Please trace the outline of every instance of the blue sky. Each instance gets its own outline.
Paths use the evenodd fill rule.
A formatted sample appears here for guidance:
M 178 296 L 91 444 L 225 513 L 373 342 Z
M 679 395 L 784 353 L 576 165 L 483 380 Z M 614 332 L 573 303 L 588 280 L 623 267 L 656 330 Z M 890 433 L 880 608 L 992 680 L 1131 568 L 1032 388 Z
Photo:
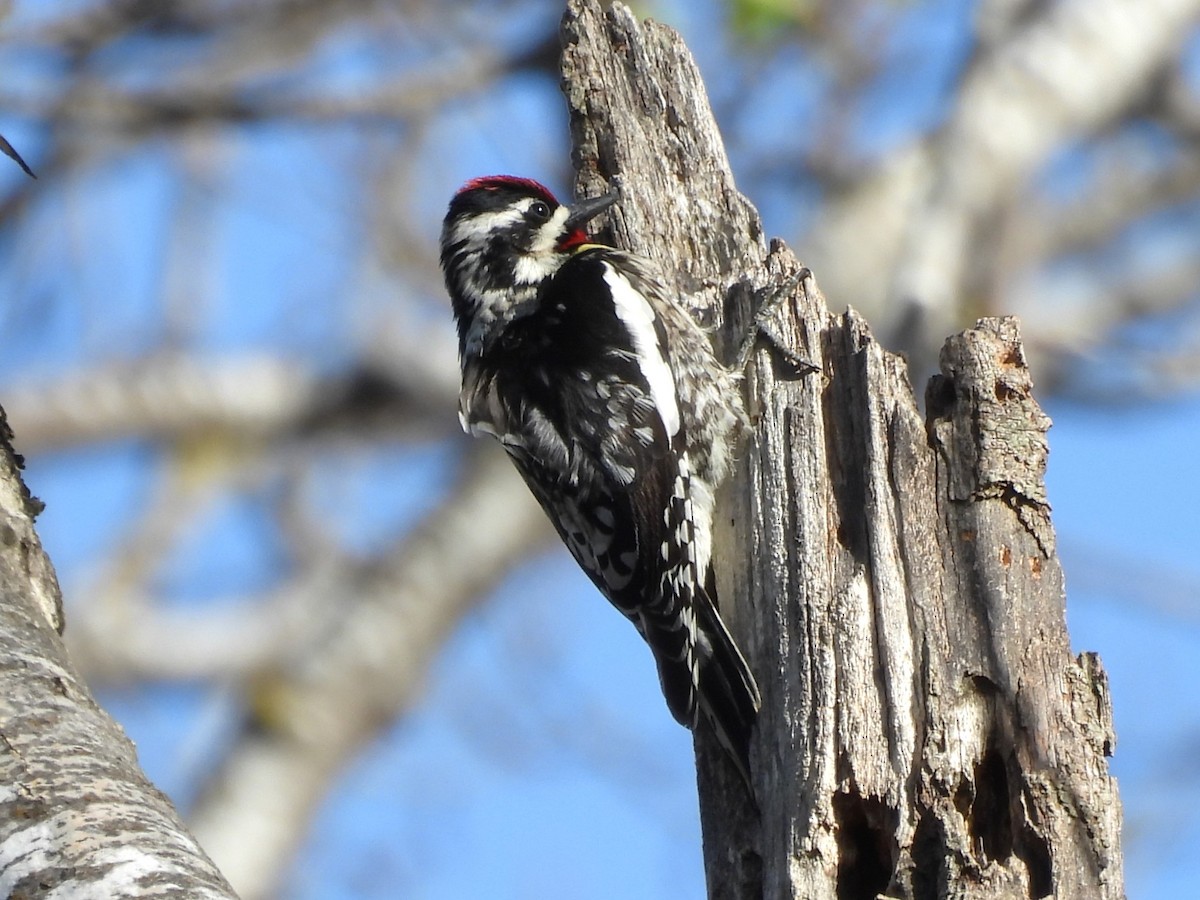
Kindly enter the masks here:
M 1190 896 L 1200 875 L 1200 862 L 1193 849 L 1200 844 L 1200 706 L 1191 674 L 1200 644 L 1200 607 L 1195 589 L 1200 585 L 1200 492 L 1193 472 L 1194 454 L 1186 450 L 1200 440 L 1200 397 L 1136 408 L 1098 410 L 1066 404 L 1048 406 L 1053 419 L 1048 487 L 1067 580 L 1068 619 L 1073 649 L 1099 651 L 1111 681 L 1117 742 L 1112 771 L 1120 781 L 1124 809 L 1127 889 L 1130 897 L 1163 898 Z M 1155 606 L 1157 578 L 1165 591 L 1182 581 L 1191 594 L 1164 606 Z M 1117 575 L 1137 583 L 1148 597 L 1133 596 Z M 1115 571 L 1104 571 L 1103 562 L 1112 563 Z

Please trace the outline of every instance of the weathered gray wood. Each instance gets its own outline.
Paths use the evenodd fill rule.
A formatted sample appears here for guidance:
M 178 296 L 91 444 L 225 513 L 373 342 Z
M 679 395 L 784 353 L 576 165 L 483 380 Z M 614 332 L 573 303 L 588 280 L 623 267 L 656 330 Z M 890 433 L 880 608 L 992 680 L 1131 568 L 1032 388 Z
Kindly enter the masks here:
M 139 897 L 234 898 L 234 893 L 186 830 L 168 800 L 141 773 L 132 744 L 117 725 L 99 707 L 68 660 L 61 639 L 61 598 L 53 569 L 32 526 L 38 507 L 23 484 L 5 420 L 0 410 L 0 897 L 118 898 Z
M 1034 400 L 1015 319 L 987 320 L 948 341 L 921 417 L 901 360 L 881 349 L 854 311 L 833 316 L 811 277 L 796 284 L 799 263 L 781 243 L 766 247 L 756 212 L 736 191 L 698 73 L 677 34 L 655 23 L 638 24 L 623 5 L 571 0 L 564 22 L 564 87 L 570 106 L 579 193 L 589 195 L 618 179 L 625 197 L 610 224 L 612 240 L 655 258 L 693 300 L 699 316 L 739 334 L 762 288 L 787 294 L 773 330 L 818 371 L 803 376 L 764 343 L 746 377 L 755 422 L 746 439 L 741 470 L 727 493 L 728 526 L 718 559 L 722 606 L 759 679 L 764 703 L 752 753 L 757 814 L 705 734 L 696 736 L 709 896 L 720 898 L 1020 897 L 1111 898 L 1123 897 L 1118 793 L 1106 765 L 1114 743 L 1106 679 L 1095 656 L 1072 657 L 1065 628 L 1063 583 L 1043 484 L 1049 421 Z

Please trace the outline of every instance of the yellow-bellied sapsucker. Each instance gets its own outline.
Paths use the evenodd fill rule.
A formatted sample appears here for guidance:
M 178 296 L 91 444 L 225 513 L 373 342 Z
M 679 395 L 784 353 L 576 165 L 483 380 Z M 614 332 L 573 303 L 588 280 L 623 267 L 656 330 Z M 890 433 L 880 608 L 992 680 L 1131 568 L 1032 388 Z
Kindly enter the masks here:
M 470 181 L 451 200 L 441 236 L 441 262 L 458 330 L 462 380 L 459 416 L 465 430 L 493 435 L 504 447 L 577 561 L 605 596 L 630 619 L 652 649 L 668 707 L 678 721 L 692 729 L 704 714 L 748 783 L 748 740 L 760 704 L 756 682 L 718 613 L 711 559 L 715 491 L 730 469 L 736 433 L 744 416 L 736 377 L 716 360 L 706 335 L 645 259 L 589 241 L 581 226 L 617 201 L 613 194 L 566 207 L 535 180 L 496 175 Z

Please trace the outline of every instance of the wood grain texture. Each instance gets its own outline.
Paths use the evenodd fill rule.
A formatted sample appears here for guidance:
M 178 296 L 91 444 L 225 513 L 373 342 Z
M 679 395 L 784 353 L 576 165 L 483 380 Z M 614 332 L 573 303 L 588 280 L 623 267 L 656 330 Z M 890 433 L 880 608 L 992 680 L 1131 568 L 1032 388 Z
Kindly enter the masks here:
M 745 382 L 754 421 L 745 439 L 740 470 L 725 493 L 717 554 L 722 609 L 760 682 L 764 704 L 751 753 L 757 811 L 706 734 L 696 735 L 708 891 L 713 898 L 1122 898 L 1119 799 L 1106 763 L 1114 744 L 1106 678 L 1095 655 L 1072 656 L 1066 631 L 1064 589 L 1044 485 L 1049 420 L 1035 401 L 1015 319 L 986 320 L 947 341 L 921 416 L 902 360 L 882 349 L 854 310 L 832 315 L 815 282 L 781 242 L 765 243 L 758 214 L 737 191 L 698 72 L 677 34 L 655 23 L 638 23 L 620 3 L 603 10 L 595 0 L 571 0 L 563 24 L 563 69 L 580 195 L 593 196 L 615 181 L 624 194 L 606 237 L 656 260 L 705 321 L 722 326 L 723 353 L 729 353 L 767 296 L 785 298 L 770 326 L 785 347 L 817 368 L 803 375 L 766 341 L 760 343 Z

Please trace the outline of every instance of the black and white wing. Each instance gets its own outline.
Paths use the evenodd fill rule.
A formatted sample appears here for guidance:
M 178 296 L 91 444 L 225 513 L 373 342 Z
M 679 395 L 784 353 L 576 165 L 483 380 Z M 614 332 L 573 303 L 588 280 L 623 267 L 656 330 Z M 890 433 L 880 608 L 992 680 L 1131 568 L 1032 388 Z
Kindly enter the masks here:
M 693 728 L 704 711 L 745 772 L 749 732 L 759 705 L 755 682 L 719 615 L 712 591 L 707 541 L 711 523 L 696 518 L 711 515 L 710 502 L 697 507 L 689 436 L 669 352 L 670 329 L 663 326 L 661 286 L 619 251 L 596 247 L 573 256 L 546 287 L 537 313 L 509 325 L 510 335 L 492 350 L 492 358 L 464 380 L 463 425 L 493 434 L 502 442 L 572 554 L 605 596 L 633 622 L 654 653 L 666 701 L 675 719 Z

